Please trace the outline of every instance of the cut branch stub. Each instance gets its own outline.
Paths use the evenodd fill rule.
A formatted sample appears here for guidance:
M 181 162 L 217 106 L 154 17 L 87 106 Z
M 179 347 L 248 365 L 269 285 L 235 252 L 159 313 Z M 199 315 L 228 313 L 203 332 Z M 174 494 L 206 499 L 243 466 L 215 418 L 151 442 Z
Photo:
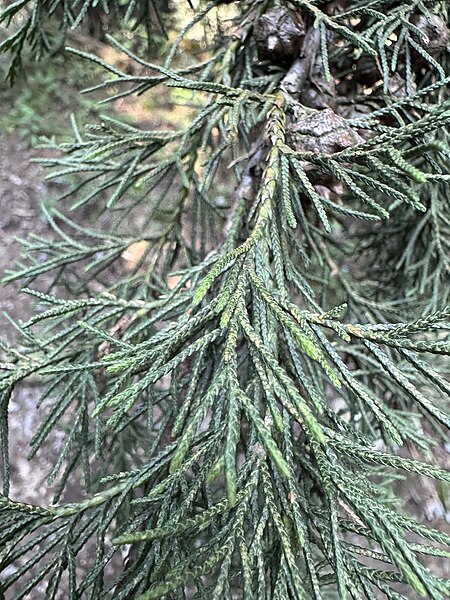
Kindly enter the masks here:
M 353 129 L 347 124 L 346 120 L 330 109 L 326 109 L 318 111 L 314 111 L 299 118 L 288 130 L 288 141 L 292 148 L 300 152 L 304 151 L 330 154 L 356 145 L 364 141 L 362 137 Z
M 438 16 L 434 15 L 428 18 L 424 15 L 412 17 L 412 21 L 416 28 L 423 34 L 422 38 L 417 40 L 424 49 L 433 57 L 437 56 L 446 49 L 449 43 L 450 36 L 448 27 L 446 25 Z M 418 38 L 420 36 L 414 36 Z
M 260 17 L 254 28 L 254 36 L 257 42 L 258 56 L 260 60 L 268 60 L 273 63 L 284 64 L 292 61 L 298 57 L 301 48 L 305 33 L 305 25 L 301 16 L 295 12 L 284 8 L 280 8 L 269 11 Z

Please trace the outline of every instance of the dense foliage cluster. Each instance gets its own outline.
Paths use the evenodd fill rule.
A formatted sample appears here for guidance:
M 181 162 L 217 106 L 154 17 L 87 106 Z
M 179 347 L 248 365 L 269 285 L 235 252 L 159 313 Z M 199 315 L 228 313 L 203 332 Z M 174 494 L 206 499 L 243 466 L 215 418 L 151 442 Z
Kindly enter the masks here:
M 35 317 L 17 325 L 24 343 L 18 348 L 3 343 L 0 388 L 3 494 L 0 498 L 0 566 L 8 572 L 0 584 L 5 594 L 21 581 L 14 599 L 24 598 L 45 580 L 47 597 L 132 599 L 392 599 L 421 597 L 442 600 L 450 596 L 450 583 L 425 568 L 424 556 L 450 557 L 450 536 L 408 517 L 395 490 L 402 471 L 450 482 L 450 474 L 433 464 L 433 447 L 449 438 L 449 260 L 450 232 L 448 3 L 437 0 L 295 0 L 289 2 L 245 0 L 225 8 L 217 1 L 202 5 L 176 40 L 164 64 L 150 64 L 111 39 L 141 70 L 131 75 L 90 56 L 111 74 L 96 89 L 114 89 L 112 98 L 149 92 L 158 85 L 190 91 L 196 110 L 187 128 L 146 130 L 108 117 L 81 132 L 73 120 L 74 139 L 45 161 L 55 176 L 79 174 L 59 207 L 43 208 L 54 233 L 50 239 L 33 236 L 23 241 L 26 258 L 5 280 L 22 280 L 38 303 Z M 38 375 L 48 385 L 40 403 L 48 409 L 30 447 L 33 457 L 54 429 L 64 430 L 64 444 L 47 481 L 58 484 L 53 506 L 32 506 L 8 495 L 8 400 L 25 378 Z M 180 45 L 190 28 L 216 13 L 222 25 L 198 59 L 180 56 Z M 64 488 L 81 469 L 86 490 L 80 503 L 64 504 Z M 137 242 L 146 249 L 132 269 L 116 277 L 124 253 Z M 38 292 L 40 275 L 54 273 L 54 289 Z M 76 216 L 90 207 L 93 227 L 82 226 Z M 408 448 L 425 459 L 406 458 Z M 64 280 L 72 295 L 58 291 Z
M 24 50 L 30 47 L 34 58 L 38 60 L 60 51 L 64 46 L 67 32 L 84 25 L 89 33 L 95 37 L 104 38 L 105 30 L 126 24 L 134 28 L 141 24 L 145 27 L 149 43 L 156 31 L 165 34 L 163 17 L 168 10 L 168 0 L 14 0 L 4 0 L 6 7 L 0 10 L 0 24 L 11 28 L 11 35 L 0 43 L 0 54 L 8 52 L 11 58 L 8 75 L 9 79 L 13 81 L 22 64 L 22 57 Z

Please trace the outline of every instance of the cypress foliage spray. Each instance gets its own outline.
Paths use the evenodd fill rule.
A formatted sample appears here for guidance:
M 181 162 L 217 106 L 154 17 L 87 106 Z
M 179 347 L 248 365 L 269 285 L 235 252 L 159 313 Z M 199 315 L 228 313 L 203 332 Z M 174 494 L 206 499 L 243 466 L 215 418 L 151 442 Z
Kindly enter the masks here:
M 67 50 L 103 65 L 108 74 L 96 89 L 115 89 L 114 97 L 148 93 L 157 86 L 181 89 L 192 95 L 194 110 L 187 125 L 172 129 L 147 130 L 107 117 L 83 131 L 73 121 L 74 141 L 59 145 L 59 155 L 44 160 L 54 176 L 82 174 L 60 203 L 44 210 L 53 235 L 24 240 L 24 262 L 5 276 L 6 281 L 20 280 L 42 308 L 28 322 L 16 324 L 23 335 L 20 348 L 1 343 L 6 358 L 0 369 L 0 425 L 3 461 L 3 493 L 0 500 L 0 586 L 5 598 L 37 598 L 36 589 L 45 581 L 45 598 L 139 600 L 166 598 L 285 600 L 449 598 L 450 583 L 425 566 L 427 556 L 450 558 L 450 534 L 430 528 L 407 513 L 395 482 L 403 473 L 431 477 L 448 487 L 450 474 L 434 464 L 433 448 L 449 439 L 449 282 L 450 214 L 449 167 L 450 80 L 448 3 L 436 0 L 242 0 L 225 8 L 216 1 L 193 5 L 193 16 L 161 63 L 152 64 L 111 38 L 109 42 L 141 67 L 133 76 L 77 49 Z M 33 457 L 54 429 L 64 430 L 64 444 L 47 479 L 58 484 L 54 505 L 31 506 L 8 496 L 8 402 L 14 389 L 31 376 L 43 379 L 47 409 L 31 443 Z M 199 57 L 183 55 L 182 44 L 191 27 L 214 17 L 220 25 Z M 38 11 L 62 5 L 75 26 L 89 3 L 24 1 L 3 10 L 2 19 L 27 5 Z M 107 272 L 133 243 L 146 243 L 141 261 L 112 284 Z M 16 66 L 23 43 L 46 25 L 36 17 L 2 47 L 13 51 Z M 56 282 L 71 276 L 73 295 L 38 291 L 39 276 L 53 274 Z M 108 216 L 109 228 L 80 225 L 78 212 L 90 206 Z M 85 488 L 79 503 L 64 503 L 64 489 L 80 470 Z M 125 2 L 131 15 L 143 2 Z

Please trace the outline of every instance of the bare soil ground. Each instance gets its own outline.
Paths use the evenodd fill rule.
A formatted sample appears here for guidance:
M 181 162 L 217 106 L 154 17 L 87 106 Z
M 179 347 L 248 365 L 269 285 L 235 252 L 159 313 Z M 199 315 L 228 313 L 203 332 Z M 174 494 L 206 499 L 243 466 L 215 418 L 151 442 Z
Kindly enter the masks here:
M 40 203 L 53 194 L 53 184 L 44 181 L 44 174 L 42 168 L 30 160 L 40 154 L 35 150 L 30 150 L 25 142 L 13 135 L 0 140 L 0 278 L 19 260 L 22 249 L 18 239 L 25 237 L 32 232 L 38 235 L 42 235 L 49 231 L 41 212 Z M 32 435 L 36 431 L 38 415 L 36 408 L 36 402 L 42 391 L 40 384 L 31 382 L 17 389 L 10 403 L 10 443 L 12 480 L 11 497 L 40 505 L 51 502 L 51 492 L 44 482 L 52 463 L 52 458 L 60 447 L 63 439 L 54 434 L 48 442 L 48 452 L 42 452 L 32 461 L 26 460 Z M 5 312 L 16 321 L 29 319 L 33 313 L 32 299 L 24 294 L 18 295 L 22 282 L 0 285 L 0 336 L 12 344 L 20 343 L 20 335 L 13 325 L 5 316 Z
M 41 215 L 40 203 L 51 191 L 49 184 L 44 183 L 42 169 L 39 165 L 30 162 L 32 158 L 38 155 L 37 151 L 28 149 L 26 143 L 14 135 L 0 139 L 0 244 L 1 248 L 0 257 L 0 275 L 3 277 L 19 258 L 21 251 L 21 246 L 16 238 L 33 232 L 39 235 L 46 231 L 47 226 Z M 21 286 L 20 282 L 0 287 L 0 325 L 2 337 L 11 342 L 17 340 L 17 332 L 4 316 L 2 312 L 7 311 L 13 318 L 25 320 L 31 316 L 32 312 L 31 302 L 27 302 L 23 297 L 18 302 L 18 292 Z

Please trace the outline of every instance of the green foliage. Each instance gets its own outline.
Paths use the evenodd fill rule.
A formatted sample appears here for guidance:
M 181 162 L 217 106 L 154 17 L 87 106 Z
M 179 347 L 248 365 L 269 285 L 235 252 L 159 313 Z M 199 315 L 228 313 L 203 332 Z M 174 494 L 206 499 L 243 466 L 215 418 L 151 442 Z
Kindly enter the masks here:
M 137 0 L 17 0 L 7 2 L 5 7 L 0 11 L 0 25 L 11 26 L 10 36 L 0 42 L 0 53 L 9 53 L 11 58 L 7 77 L 12 82 L 22 65 L 22 57 L 25 48 L 29 46 L 34 57 L 38 60 L 46 56 L 55 54 L 64 47 L 67 32 L 87 23 L 89 32 L 100 37 L 104 36 L 104 28 L 112 29 L 116 23 L 128 23 L 135 28 L 141 25 L 146 29 L 149 43 L 153 37 L 166 34 L 163 22 L 163 13 L 167 11 L 168 5 L 165 0 L 153 0 L 149 1 Z
M 24 342 L 18 349 L 2 343 L 1 428 L 4 474 L 0 532 L 2 568 L 17 567 L 1 581 L 6 594 L 20 580 L 19 599 L 46 581 L 46 598 L 54 598 L 62 588 L 67 598 L 184 598 L 359 599 L 420 597 L 443 600 L 449 596 L 450 583 L 424 566 L 426 555 L 450 557 L 450 535 L 421 524 L 405 512 L 392 482 L 406 472 L 450 483 L 450 474 L 433 463 L 433 447 L 448 438 L 450 386 L 448 376 L 450 309 L 448 305 L 450 68 L 442 43 L 449 21 L 445 2 L 357 0 L 342 3 L 298 0 L 289 5 L 304 21 L 306 34 L 297 61 L 260 60 L 254 33 L 271 4 L 247 0 L 238 4 L 238 16 L 212 40 L 207 56 L 177 62 L 177 52 L 188 27 L 180 34 L 163 65 L 148 63 L 111 38 L 111 42 L 143 68 L 132 76 L 80 51 L 69 51 L 106 68 L 109 77 L 94 89 L 113 89 L 115 98 L 166 86 L 190 91 L 197 110 L 189 123 L 174 130 L 146 130 L 108 117 L 82 131 L 74 124 L 74 140 L 59 145 L 60 154 L 44 161 L 54 176 L 84 174 L 62 200 L 70 199 L 72 211 L 43 207 L 53 232 L 51 239 L 33 236 L 23 241 L 25 261 L 5 276 L 5 281 L 22 280 L 39 304 L 35 317 L 17 325 Z M 31 457 L 42 448 L 51 431 L 65 427 L 65 441 L 48 481 L 58 483 L 53 506 L 31 506 L 9 497 L 7 405 L 12 391 L 31 375 L 42 377 L 51 405 L 31 443 Z M 145 243 L 144 255 L 111 283 L 111 268 L 120 271 L 121 256 L 136 242 Z M 80 503 L 63 503 L 64 488 L 82 471 L 86 491 Z M 107 228 L 79 224 L 79 208 L 91 206 L 109 218 Z M 38 290 L 40 276 L 54 273 L 54 284 L 44 294 Z M 96 548 L 81 576 L 76 569 L 90 544 Z M 425 460 L 402 457 L 399 446 L 420 450 Z M 197 11 L 191 27 L 217 8 L 214 2 Z M 63 297 L 57 285 L 66 280 L 77 295 Z M 225 180 L 231 190 L 223 202 L 216 197 Z M 431 21 L 440 35 L 423 32 Z M 115 562 L 121 550 L 128 556 L 124 564 Z

